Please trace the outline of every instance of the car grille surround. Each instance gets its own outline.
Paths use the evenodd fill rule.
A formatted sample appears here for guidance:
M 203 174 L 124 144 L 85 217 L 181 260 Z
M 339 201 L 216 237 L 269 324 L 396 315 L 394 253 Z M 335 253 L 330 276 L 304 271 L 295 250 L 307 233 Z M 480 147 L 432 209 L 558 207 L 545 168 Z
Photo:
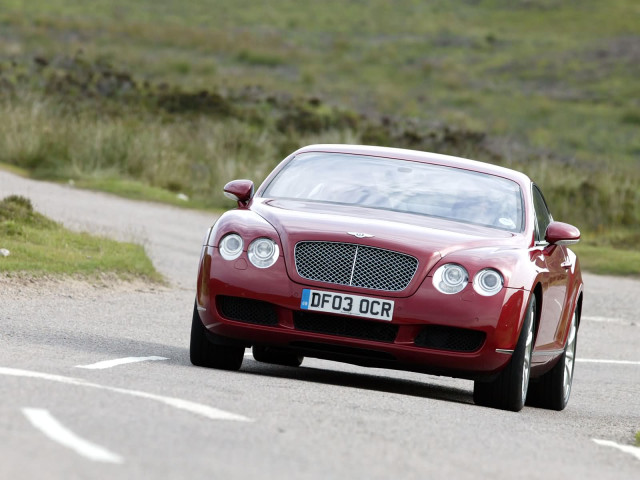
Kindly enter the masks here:
M 298 275 L 305 279 L 327 283 L 350 286 L 382 291 L 402 291 L 408 286 L 417 270 L 418 260 L 410 255 L 380 248 L 363 245 L 339 242 L 315 241 L 301 241 L 295 245 L 295 264 Z

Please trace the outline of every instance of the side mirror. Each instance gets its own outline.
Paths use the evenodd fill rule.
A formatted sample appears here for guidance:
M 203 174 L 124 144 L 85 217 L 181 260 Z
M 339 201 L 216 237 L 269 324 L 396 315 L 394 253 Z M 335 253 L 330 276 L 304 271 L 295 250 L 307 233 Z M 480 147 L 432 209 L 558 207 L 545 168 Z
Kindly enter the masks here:
M 549 224 L 546 231 L 545 239 L 549 244 L 556 245 L 571 245 L 577 243 L 580 239 L 580 230 L 569 224 L 554 221 Z
M 254 183 L 250 180 L 242 179 L 240 180 L 234 180 L 228 183 L 224 187 L 224 195 L 232 200 L 237 201 L 239 207 L 246 207 L 253 196 L 254 192 Z

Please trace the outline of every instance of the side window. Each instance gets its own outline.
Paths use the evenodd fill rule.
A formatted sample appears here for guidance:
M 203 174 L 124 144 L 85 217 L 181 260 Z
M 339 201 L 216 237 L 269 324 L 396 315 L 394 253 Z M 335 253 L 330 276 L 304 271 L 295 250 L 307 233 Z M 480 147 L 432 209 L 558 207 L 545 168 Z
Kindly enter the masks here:
M 532 190 L 533 196 L 533 202 L 536 218 L 536 241 L 544 241 L 546 230 L 552 219 L 543 196 L 538 187 L 534 185 Z

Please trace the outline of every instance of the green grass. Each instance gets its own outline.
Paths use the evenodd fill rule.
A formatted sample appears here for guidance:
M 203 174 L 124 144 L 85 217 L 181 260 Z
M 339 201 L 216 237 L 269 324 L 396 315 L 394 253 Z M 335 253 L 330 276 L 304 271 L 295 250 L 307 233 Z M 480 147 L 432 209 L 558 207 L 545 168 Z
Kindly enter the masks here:
M 21 177 L 27 178 L 30 176 L 30 172 L 27 170 L 23 168 L 19 167 L 15 165 L 11 165 L 3 163 L 0 162 L 0 169 Z
M 73 178 L 66 179 L 58 178 L 61 183 L 66 183 L 75 187 L 90 190 L 100 191 L 135 200 L 149 201 L 172 205 L 185 208 L 213 211 L 215 213 L 222 213 L 223 209 L 211 207 L 211 202 L 196 201 L 179 192 L 173 192 L 166 189 L 151 186 L 140 181 L 130 180 L 114 177 L 101 177 L 95 173 L 91 176 L 81 177 L 77 181 Z M 16 175 L 28 178 L 39 177 L 26 169 L 0 162 L 0 170 L 7 171 Z M 229 202 L 228 206 L 232 207 L 233 203 Z
M 291 0 L 260 2 L 193 1 L 186 4 L 177 0 L 147 1 L 104 0 L 87 3 L 68 0 L 5 1 L 0 18 L 7 39 L 0 48 L 6 58 L 69 55 L 81 50 L 90 58 L 115 62 L 125 70 L 139 72 L 144 79 L 192 89 L 231 88 L 260 85 L 268 91 L 317 96 L 364 111 L 425 118 L 465 127 L 477 127 L 495 134 L 595 164 L 605 162 L 635 167 L 640 146 L 634 118 L 640 71 L 638 12 L 635 0 L 565 2 L 557 0 L 507 2 L 503 0 L 463 2 L 407 0 L 390 3 L 385 0 L 369 0 L 366 5 L 336 0 L 299 4 Z
M 179 192 L 175 193 L 161 188 L 150 186 L 139 181 L 129 180 L 124 180 L 120 178 L 83 178 L 76 182 L 72 183 L 77 187 L 92 190 L 101 191 L 127 198 L 135 200 L 142 200 L 163 203 L 185 208 L 200 209 L 207 209 L 211 210 L 211 206 L 205 202 L 194 201 L 186 195 Z
M 575 251 L 579 258 L 582 270 L 598 274 L 603 274 L 625 276 L 640 276 L 640 254 L 637 250 L 613 248 L 614 247 L 597 246 L 586 243 L 581 243 L 570 248 Z
M 626 276 L 633 276 L 640 277 L 640 252 L 637 247 L 640 243 L 640 227 L 633 229 L 616 229 L 605 232 L 587 232 L 582 235 L 581 242 L 571 247 L 579 257 L 582 269 L 593 273 Z
M 10 255 L 6 257 L 0 256 L 0 272 L 26 273 L 40 275 L 79 275 L 89 278 L 96 278 L 108 274 L 112 274 L 123 280 L 141 278 L 154 282 L 163 282 L 161 275 L 157 272 L 141 246 L 128 243 L 121 243 L 108 239 L 87 234 L 68 231 L 59 224 L 34 211 L 29 199 L 18 196 L 11 196 L 0 200 L 0 247 L 10 251 Z
M 636 434 L 635 439 L 635 445 L 638 447 L 640 447 L 640 432 L 639 430 Z
M 76 2 L 69 0 L 4 0 L 0 15 L 3 38 L 0 48 L 0 162 L 27 170 L 30 175 L 121 194 L 199 208 L 230 207 L 220 194 L 223 184 L 234 178 L 252 178 L 257 184 L 283 157 L 301 145 L 324 142 L 380 144 L 446 153 L 492 162 L 525 171 L 542 187 L 556 219 L 576 224 L 586 236 L 581 248 L 585 267 L 599 271 L 640 274 L 632 259 L 638 244 L 632 241 L 640 223 L 640 104 L 640 11 L 635 0 L 565 2 L 560 0 L 397 1 L 373 0 L 364 3 L 334 0 L 300 3 L 293 0 L 251 1 L 103 0 Z M 190 200 L 177 200 L 178 193 Z

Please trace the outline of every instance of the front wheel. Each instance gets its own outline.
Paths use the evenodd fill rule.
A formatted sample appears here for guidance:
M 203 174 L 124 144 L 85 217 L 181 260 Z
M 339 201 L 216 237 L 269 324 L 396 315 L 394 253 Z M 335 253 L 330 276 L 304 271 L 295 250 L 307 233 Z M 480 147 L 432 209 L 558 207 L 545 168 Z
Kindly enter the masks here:
M 527 309 L 520 336 L 510 362 L 506 366 L 493 381 L 489 382 L 474 381 L 474 389 L 473 396 L 474 402 L 478 405 L 519 412 L 523 407 L 527 396 L 530 374 L 536 314 L 536 298 L 532 295 Z
M 571 323 L 568 337 L 563 354 L 558 362 L 550 371 L 546 373 L 536 381 L 532 381 L 530 388 L 530 395 L 527 401 L 528 405 L 560 411 L 567 406 L 571 392 L 574 369 L 577 341 L 577 313 L 574 312 Z
M 215 344 L 208 338 L 206 330 L 200 318 L 197 308 L 197 304 L 195 304 L 193 313 L 191 330 L 190 347 L 190 360 L 193 365 L 210 368 L 229 370 L 239 370 L 242 364 L 244 356 L 244 347 L 240 346 Z M 214 336 L 210 332 L 209 335 Z

